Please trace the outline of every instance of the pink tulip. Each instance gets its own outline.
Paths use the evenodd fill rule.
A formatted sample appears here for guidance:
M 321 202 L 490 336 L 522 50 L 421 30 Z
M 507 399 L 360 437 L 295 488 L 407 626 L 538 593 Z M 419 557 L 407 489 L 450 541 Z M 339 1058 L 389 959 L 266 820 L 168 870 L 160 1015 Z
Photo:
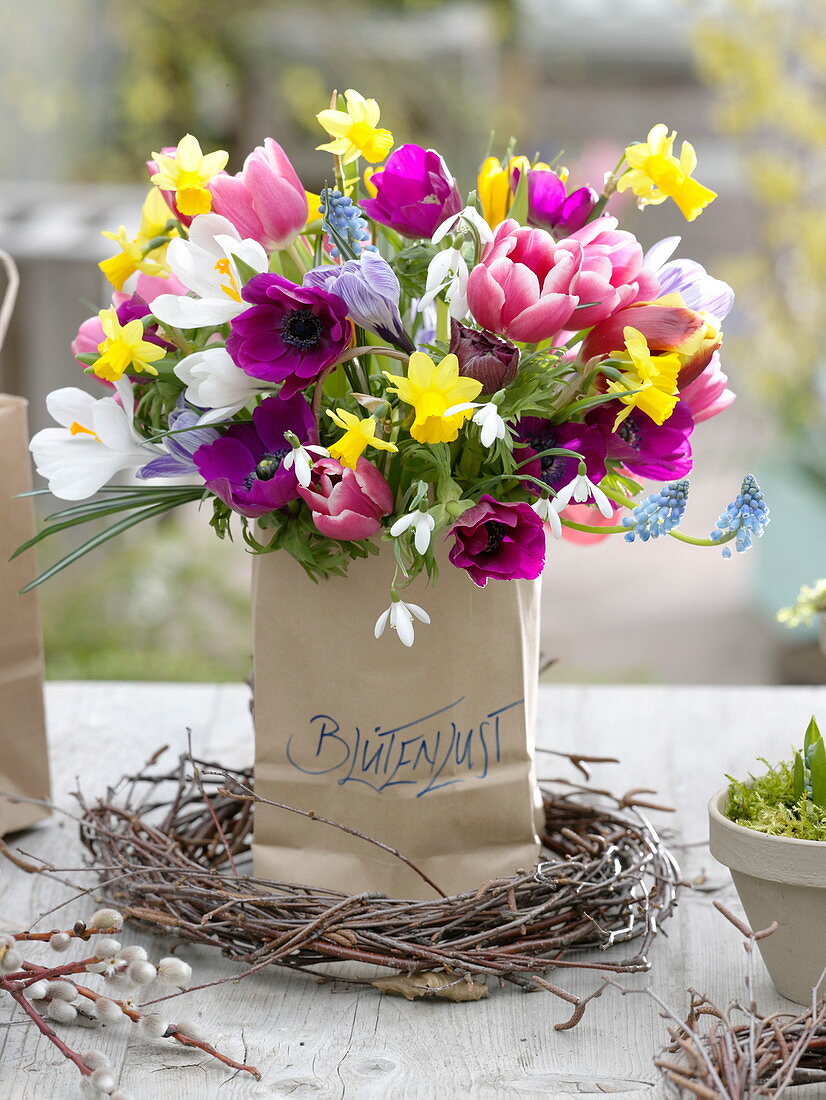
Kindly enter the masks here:
M 377 468 L 365 458 L 359 458 L 355 470 L 343 466 L 337 459 L 323 458 L 314 463 L 311 487 L 297 490 L 311 510 L 315 526 L 326 537 L 349 541 L 361 540 L 371 537 L 381 529 L 381 519 L 394 509 L 394 497 L 387 481 Z
M 546 230 L 519 225 L 514 219 L 505 219 L 497 229 L 493 242 L 487 246 L 481 261 L 471 272 L 467 286 L 468 303 L 473 316 L 483 328 L 510 339 L 532 343 L 546 339 L 567 327 L 580 300 L 575 284 L 584 259 L 582 246 L 575 240 L 557 242 Z
M 630 326 L 641 332 L 653 352 L 677 352 L 682 362 L 678 383 L 681 388 L 692 382 L 708 365 L 714 352 L 720 347 L 721 339 L 716 326 L 700 313 L 683 306 L 670 306 L 653 303 L 641 303 L 621 309 L 597 324 L 584 339 L 580 355 L 586 361 L 593 357 L 624 350 L 624 328 Z
M 256 240 L 268 251 L 284 248 L 294 240 L 307 221 L 308 205 L 305 191 L 290 161 L 279 144 L 268 137 L 262 146 L 258 146 L 245 160 L 243 170 L 236 175 L 222 174 L 214 178 L 209 185 L 213 201 L 213 211 L 229 219 L 243 238 Z
M 187 295 L 187 289 L 172 273 L 168 277 L 150 276 L 140 273 L 136 281 L 134 295 L 149 305 L 161 294 Z M 71 349 L 74 356 L 97 354 L 99 345 L 105 338 L 98 314 L 83 321 L 71 345 Z M 116 291 L 112 294 L 111 305 L 117 310 L 134 296 L 124 292 Z
M 719 352 L 714 352 L 708 365 L 696 379 L 680 390 L 680 398 L 689 405 L 695 424 L 708 419 L 727 409 L 736 400 L 736 394 L 727 387 L 728 377 L 721 369 Z
M 578 330 L 588 328 L 626 306 L 639 301 L 650 301 L 658 296 L 660 289 L 656 276 L 643 267 L 643 250 L 633 234 L 617 229 L 617 218 L 603 216 L 573 233 L 563 242 L 576 241 L 582 245 L 584 258 L 576 284 L 576 292 L 581 302 L 595 304 L 576 310 L 572 325 Z

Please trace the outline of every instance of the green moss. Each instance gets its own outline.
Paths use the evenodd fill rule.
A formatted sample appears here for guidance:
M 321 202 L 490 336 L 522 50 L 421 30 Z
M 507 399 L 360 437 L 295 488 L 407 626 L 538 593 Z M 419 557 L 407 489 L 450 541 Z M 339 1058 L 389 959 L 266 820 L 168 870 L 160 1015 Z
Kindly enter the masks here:
M 818 807 L 804 797 L 796 800 L 794 794 L 792 762 L 782 762 L 776 766 L 770 766 L 766 760 L 760 760 L 769 768 L 765 774 L 742 782 L 727 776 L 730 782 L 725 815 L 737 824 L 771 835 L 809 840 L 826 841 L 826 809 Z

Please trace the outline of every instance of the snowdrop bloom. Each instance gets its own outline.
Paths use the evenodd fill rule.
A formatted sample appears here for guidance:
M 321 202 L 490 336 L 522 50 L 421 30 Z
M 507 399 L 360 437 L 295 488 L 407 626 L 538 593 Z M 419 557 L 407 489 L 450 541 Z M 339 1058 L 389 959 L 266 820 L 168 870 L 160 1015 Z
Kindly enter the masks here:
M 226 218 L 211 213 L 197 216 L 190 226 L 189 239 L 175 238 L 167 248 L 166 261 L 172 272 L 195 296 L 159 295 L 151 304 L 153 314 L 164 324 L 183 329 L 224 324 L 248 309 L 249 305 L 241 296 L 242 283 L 234 256 L 238 257 L 258 273 L 267 271 L 268 259 L 264 249 L 255 239 L 242 240 L 237 230 Z
M 180 360 L 173 369 L 176 376 L 186 384 L 185 398 L 191 405 L 208 410 L 198 420 L 199 425 L 216 424 L 228 419 L 247 404 L 255 395 L 268 388 L 260 382 L 253 379 L 236 365 L 224 347 L 207 347 Z
M 418 509 L 399 518 L 390 528 L 390 534 L 395 537 L 399 537 L 411 528 L 414 528 L 414 544 L 417 551 L 420 555 L 424 555 L 428 548 L 435 525 L 435 518 L 427 512 Z
M 605 518 L 611 518 L 614 513 L 614 506 L 603 491 L 586 476 L 584 463 L 580 463 L 580 472 L 568 484 L 558 491 L 552 506 L 558 511 L 564 509 L 572 500 L 577 503 L 586 503 L 591 496 L 597 508 Z
M 381 637 L 389 621 L 391 628 L 396 631 L 400 641 L 407 647 L 412 646 L 414 641 L 414 628 L 413 621 L 414 617 L 425 624 L 429 624 L 431 620 L 426 611 L 416 604 L 406 602 L 395 596 L 390 606 L 379 617 L 375 625 L 375 638 Z
M 542 496 L 535 501 L 531 506 L 534 511 L 542 521 L 548 524 L 553 538 L 558 539 L 562 538 L 562 526 L 560 516 L 555 504 L 546 496 Z
M 497 404 L 493 401 L 485 403 L 465 403 L 453 406 L 442 415 L 449 416 L 474 408 L 478 410 L 472 418 L 472 422 L 481 428 L 480 439 L 483 447 L 491 447 L 497 440 L 505 438 L 507 433 L 506 423 L 499 413 Z
M 329 452 L 326 448 L 319 446 L 302 444 L 294 433 L 289 431 L 285 433 L 285 438 L 292 448 L 282 459 L 282 467 L 286 470 L 294 469 L 296 478 L 301 488 L 308 488 L 311 482 L 311 473 L 314 461 L 319 458 L 330 458 Z
M 463 222 L 475 232 L 483 245 L 492 243 L 494 236 L 493 231 L 482 215 L 473 206 L 467 206 L 458 213 L 447 218 L 438 226 L 431 239 L 432 243 L 439 243 L 448 233 L 458 231 Z
M 47 410 L 60 427 L 42 429 L 31 439 L 30 446 L 38 473 L 48 480 L 51 493 L 63 500 L 82 500 L 94 495 L 118 472 L 143 466 L 148 460 L 166 453 L 160 448 L 141 440 L 132 423 L 133 399 L 131 383 L 123 377 L 114 384 L 122 404 L 109 396 L 97 399 L 80 389 L 69 387 L 53 391 L 46 399 Z
M 419 301 L 418 308 L 421 313 L 431 304 L 438 295 L 443 293 L 449 308 L 450 316 L 460 321 L 468 313 L 467 288 L 469 273 L 468 266 L 458 248 L 449 248 L 436 254 L 428 266 L 424 295 Z

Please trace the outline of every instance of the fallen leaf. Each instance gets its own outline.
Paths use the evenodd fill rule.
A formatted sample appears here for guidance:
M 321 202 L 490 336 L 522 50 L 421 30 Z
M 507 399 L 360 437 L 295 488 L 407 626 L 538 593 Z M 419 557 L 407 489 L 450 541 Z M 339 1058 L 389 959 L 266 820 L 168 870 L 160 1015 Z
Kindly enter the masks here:
M 411 1001 L 423 998 L 438 998 L 458 1002 L 476 1001 L 487 997 L 489 991 L 485 983 L 440 972 L 421 972 L 411 975 L 395 975 L 376 979 L 371 983 L 384 993 L 400 995 Z

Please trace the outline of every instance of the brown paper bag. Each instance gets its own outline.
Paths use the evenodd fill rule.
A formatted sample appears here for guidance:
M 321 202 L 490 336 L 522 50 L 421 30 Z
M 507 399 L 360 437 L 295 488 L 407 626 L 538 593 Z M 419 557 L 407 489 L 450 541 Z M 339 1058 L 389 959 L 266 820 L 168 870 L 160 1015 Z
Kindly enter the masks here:
M 31 471 L 28 447 L 27 403 L 22 398 L 0 395 L 0 793 L 43 799 L 49 798 L 49 778 L 42 683 L 43 666 L 38 601 L 34 591 L 20 597 L 19 589 L 32 578 L 35 565 L 33 555 L 27 554 L 10 563 L 9 558 L 15 549 L 34 534 L 35 525 L 32 498 L 15 498 L 31 489 Z M 0 835 L 27 827 L 48 814 L 44 807 L 23 803 L 13 803 L 0 796 Z
M 447 894 L 474 889 L 483 882 L 533 865 L 537 856 L 533 747 L 538 671 L 539 581 L 491 582 L 482 590 L 446 561 L 435 589 L 418 580 L 403 595 L 428 610 L 431 625 L 416 623 L 415 644 L 407 650 L 391 631 L 378 640 L 373 635 L 375 620 L 386 605 L 394 567 L 392 551 L 385 547 L 379 556 L 352 562 L 348 576 L 313 583 L 288 553 L 278 552 L 256 558 L 254 569 L 256 792 L 267 798 L 324 816 L 398 849 Z M 403 898 L 432 898 L 436 893 L 401 861 L 356 837 L 281 809 L 256 805 L 254 856 L 256 876 L 356 893 L 370 889 Z

